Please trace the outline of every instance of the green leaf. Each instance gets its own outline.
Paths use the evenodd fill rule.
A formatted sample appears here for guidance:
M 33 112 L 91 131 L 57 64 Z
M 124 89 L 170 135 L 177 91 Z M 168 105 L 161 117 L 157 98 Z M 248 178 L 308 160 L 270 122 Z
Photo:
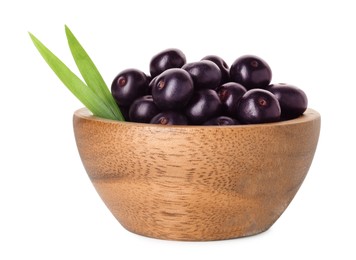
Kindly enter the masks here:
M 46 47 L 32 34 L 30 32 L 29 34 L 35 46 L 42 56 L 47 63 L 63 83 L 83 104 L 85 106 L 96 116 L 115 120 L 116 118 L 112 112 L 98 96 L 79 78 L 59 59 Z
M 104 102 L 113 113 L 118 120 L 125 121 L 113 97 L 101 75 L 91 59 L 87 53 L 71 31 L 66 25 L 65 30 L 69 46 L 74 59 L 80 72 L 88 87 L 91 88 L 94 93 Z

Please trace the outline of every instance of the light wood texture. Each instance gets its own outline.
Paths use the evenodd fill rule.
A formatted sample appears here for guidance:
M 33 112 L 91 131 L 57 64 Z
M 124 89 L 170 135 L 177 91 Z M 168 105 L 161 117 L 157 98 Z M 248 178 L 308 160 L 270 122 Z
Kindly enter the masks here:
M 76 142 L 84 166 L 99 195 L 115 217 L 126 229 L 141 235 L 163 239 L 200 241 L 226 239 L 252 235 L 265 231 L 279 218 L 294 197 L 309 170 L 317 145 L 320 128 L 320 114 L 309 108 L 302 117 L 288 121 L 269 124 L 238 126 L 166 126 L 113 121 L 92 117 L 86 108 L 74 112 L 74 126 Z

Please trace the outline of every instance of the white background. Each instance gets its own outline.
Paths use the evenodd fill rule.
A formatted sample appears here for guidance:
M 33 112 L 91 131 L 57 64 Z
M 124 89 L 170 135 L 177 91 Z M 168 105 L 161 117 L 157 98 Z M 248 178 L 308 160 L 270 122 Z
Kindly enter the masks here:
M 356 193 L 355 184 L 355 105 L 356 47 L 355 32 L 356 16 L 351 1 L 191 1 L 137 1 L 89 1 L 62 0 L 58 1 L 15 0 L 0 2 L 0 156 L 0 259 L 217 259 L 326 259 L 355 259 L 356 224 L 355 203 Z M 81 105 L 54 75 L 35 49 L 27 33 L 31 31 L 76 72 L 65 38 L 64 24 L 68 25 L 89 53 L 109 85 L 116 74 L 125 68 L 136 67 L 148 73 L 148 64 L 152 55 L 168 47 L 179 47 L 191 62 L 209 54 L 221 55 L 230 65 L 238 56 L 249 53 L 261 56 L 269 63 L 273 71 L 273 82 L 287 82 L 300 87 L 308 94 L 310 106 L 322 114 L 322 128 L 317 151 L 309 173 L 293 202 L 271 229 L 260 235 L 246 238 L 204 243 L 164 241 L 142 237 L 131 233 L 122 228 L 102 203 L 91 184 L 79 158 L 72 131 L 72 113 Z

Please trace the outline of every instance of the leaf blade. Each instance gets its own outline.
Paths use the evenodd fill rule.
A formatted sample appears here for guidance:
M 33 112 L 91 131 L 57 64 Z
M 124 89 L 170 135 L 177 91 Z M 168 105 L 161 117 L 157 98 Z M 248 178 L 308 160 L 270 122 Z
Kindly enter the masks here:
M 101 101 L 91 89 L 87 87 L 83 81 L 75 75 L 72 71 L 39 40 L 31 33 L 29 33 L 30 37 L 38 51 L 53 71 L 62 82 L 94 115 L 101 117 L 115 120 L 116 118 L 113 114 L 111 110 Z
M 82 76 L 89 88 L 91 88 L 94 93 L 103 100 L 103 101 L 113 113 L 119 121 L 125 121 L 120 110 L 106 84 L 97 68 L 85 50 L 71 31 L 68 26 L 65 26 L 65 30 L 69 46 L 73 57 Z

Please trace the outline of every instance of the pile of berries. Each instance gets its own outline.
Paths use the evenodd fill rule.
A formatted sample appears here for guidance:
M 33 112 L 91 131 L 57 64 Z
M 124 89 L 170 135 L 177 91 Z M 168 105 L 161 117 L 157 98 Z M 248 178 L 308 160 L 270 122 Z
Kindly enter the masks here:
M 226 125 L 253 124 L 274 122 L 296 118 L 303 114 L 307 107 L 307 97 L 301 89 L 289 84 L 271 84 L 272 73 L 268 64 L 262 59 L 253 55 L 245 55 L 240 57 L 229 67 L 223 59 L 214 55 L 209 55 L 196 62 L 187 63 L 184 53 L 177 49 L 167 49 L 153 56 L 150 62 L 150 76 L 137 69 L 127 69 L 119 73 L 114 79 L 111 86 L 111 92 L 127 121 L 168 125 Z

